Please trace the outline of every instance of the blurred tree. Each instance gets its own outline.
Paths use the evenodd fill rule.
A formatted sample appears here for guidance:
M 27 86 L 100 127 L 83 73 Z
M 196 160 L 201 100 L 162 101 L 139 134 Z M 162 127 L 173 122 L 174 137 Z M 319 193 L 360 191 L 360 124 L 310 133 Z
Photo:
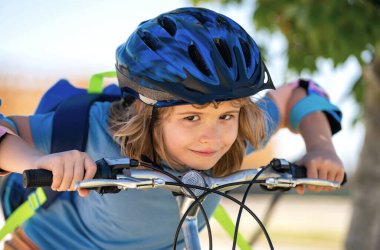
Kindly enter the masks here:
M 317 59 L 321 57 L 333 59 L 334 66 L 345 62 L 349 56 L 354 56 L 362 66 L 362 75 L 355 83 L 350 94 L 354 96 L 361 108 L 363 121 L 366 129 L 366 133 L 358 167 L 354 177 L 350 180 L 353 185 L 353 213 L 351 223 L 346 241 L 346 249 L 352 250 L 363 249 L 380 249 L 380 150 L 380 31 L 380 0 L 348 0 L 326 1 L 298 0 L 281 1 L 275 0 L 256 0 L 256 9 L 253 14 L 253 20 L 258 30 L 267 30 L 271 32 L 279 31 L 286 37 L 288 44 L 287 54 L 288 58 L 288 68 L 300 72 L 305 68 L 315 72 Z M 218 2 L 223 4 L 234 3 L 242 3 L 242 0 L 193 0 L 194 5 L 203 2 Z M 270 49 L 263 44 L 265 51 Z

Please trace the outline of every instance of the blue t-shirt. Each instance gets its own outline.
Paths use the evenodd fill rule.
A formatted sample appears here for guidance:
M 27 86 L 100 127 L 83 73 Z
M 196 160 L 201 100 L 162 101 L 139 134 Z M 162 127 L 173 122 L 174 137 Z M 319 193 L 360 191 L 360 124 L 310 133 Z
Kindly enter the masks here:
M 23 227 L 25 232 L 36 245 L 43 249 L 137 249 L 172 249 L 173 240 L 179 220 L 179 215 L 175 197 L 169 191 L 158 189 L 150 190 L 134 190 L 122 191 L 116 194 L 109 194 L 101 195 L 93 191 L 85 198 L 81 197 L 75 192 L 66 192 L 46 210 L 42 209 L 33 217 L 25 223 Z M 95 161 L 102 158 L 121 158 L 120 148 L 113 140 L 108 130 L 107 125 L 110 103 L 94 103 L 90 111 L 89 133 L 86 151 Z M 30 123 L 33 139 L 37 148 L 46 154 L 50 149 L 53 113 L 30 116 Z M 279 121 L 278 111 L 274 103 L 268 98 L 264 98 L 265 101 L 259 104 L 267 113 L 270 120 L 268 135 L 272 135 Z M 209 195 L 203 205 L 209 218 L 221 199 L 216 195 Z M 199 212 L 199 228 L 203 228 L 206 223 Z M 183 249 L 183 239 L 181 235 L 179 242 L 178 249 Z

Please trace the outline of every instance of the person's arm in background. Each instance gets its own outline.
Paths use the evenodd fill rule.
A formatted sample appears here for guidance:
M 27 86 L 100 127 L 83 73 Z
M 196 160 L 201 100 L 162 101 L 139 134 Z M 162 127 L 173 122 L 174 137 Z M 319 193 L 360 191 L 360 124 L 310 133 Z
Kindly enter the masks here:
M 295 87 L 295 84 L 289 84 L 281 87 L 274 91 L 269 92 L 268 95 L 275 102 L 280 114 L 279 128 L 287 128 L 296 133 L 300 133 L 305 142 L 306 148 L 306 155 L 297 163 L 306 166 L 308 178 L 317 178 L 326 179 L 332 181 L 342 182 L 344 177 L 344 167 L 336 152 L 332 142 L 332 132 L 330 124 L 325 114 L 320 111 L 310 113 L 301 118 L 299 125 L 299 131 L 296 131 L 290 123 L 290 115 L 296 104 L 306 97 L 307 94 L 304 88 L 299 87 Z M 312 187 L 307 188 L 315 192 L 323 191 L 330 191 L 332 188 Z M 298 187 L 297 190 L 300 194 L 304 192 L 304 187 Z

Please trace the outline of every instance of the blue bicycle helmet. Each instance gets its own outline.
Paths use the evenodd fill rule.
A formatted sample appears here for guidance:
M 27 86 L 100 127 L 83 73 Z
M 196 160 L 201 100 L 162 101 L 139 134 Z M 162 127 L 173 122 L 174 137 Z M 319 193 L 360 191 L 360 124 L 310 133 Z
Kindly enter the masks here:
M 255 42 L 243 28 L 228 17 L 204 8 L 188 7 L 190 8 L 182 8 L 162 14 L 155 18 L 142 22 L 125 43 L 119 46 L 116 52 L 116 66 L 119 85 L 124 94 L 131 95 L 148 104 L 158 107 L 163 107 L 187 103 L 200 104 L 215 101 L 224 101 L 253 95 L 264 89 L 274 89 L 273 83 Z

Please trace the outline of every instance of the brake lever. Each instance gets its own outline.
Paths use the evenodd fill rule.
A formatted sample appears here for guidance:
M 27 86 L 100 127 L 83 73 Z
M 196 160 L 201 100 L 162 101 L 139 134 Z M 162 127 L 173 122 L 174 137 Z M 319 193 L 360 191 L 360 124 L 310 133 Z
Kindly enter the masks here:
M 325 180 L 317 179 L 301 178 L 297 179 L 291 178 L 292 179 L 282 178 L 268 178 L 265 183 L 260 184 L 263 185 L 267 188 L 269 189 L 282 188 L 293 188 L 300 185 L 309 185 L 325 187 L 330 187 L 338 189 L 342 186 L 339 182 Z
M 109 187 L 117 187 L 119 190 L 136 189 L 152 188 L 163 184 L 164 182 L 163 180 L 157 179 L 149 179 L 143 180 L 127 176 L 116 180 L 104 179 L 96 179 L 81 181 L 76 183 L 75 187 L 78 188 L 94 189 L 98 190 L 99 188 L 103 189 L 103 188 L 107 189 Z

